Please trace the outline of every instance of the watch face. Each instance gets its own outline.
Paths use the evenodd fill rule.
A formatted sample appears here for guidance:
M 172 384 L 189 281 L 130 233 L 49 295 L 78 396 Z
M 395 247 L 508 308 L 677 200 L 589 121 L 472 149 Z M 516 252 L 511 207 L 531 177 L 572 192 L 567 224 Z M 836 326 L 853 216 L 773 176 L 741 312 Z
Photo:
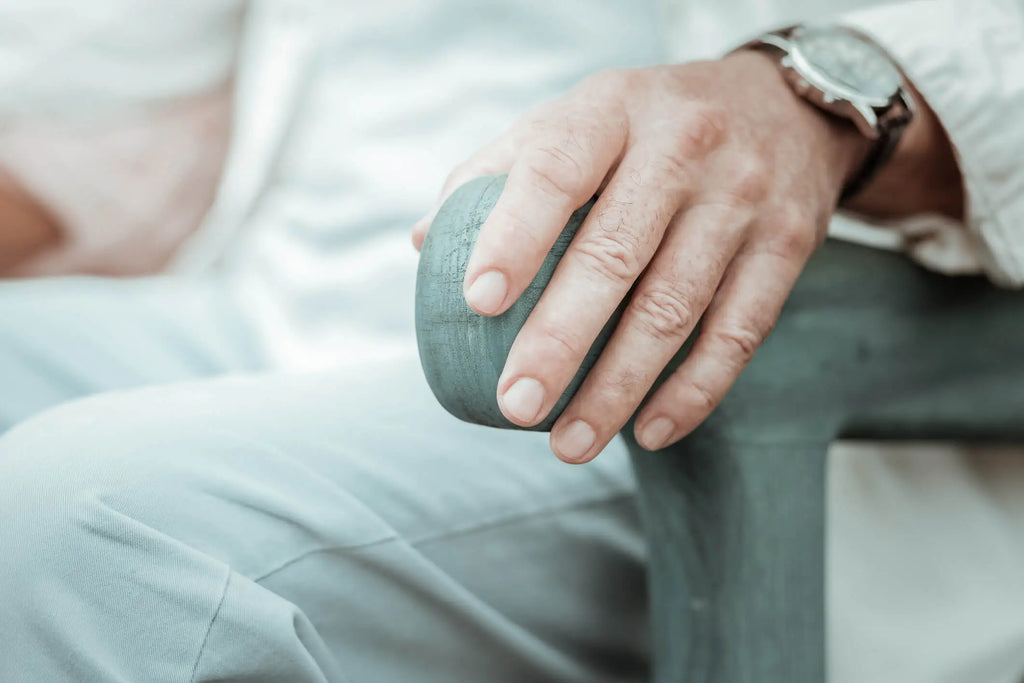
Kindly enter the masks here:
M 805 27 L 794 38 L 794 57 L 800 60 L 824 81 L 825 86 L 831 85 L 874 100 L 887 100 L 897 93 L 902 83 L 901 75 L 888 56 L 877 46 L 842 29 L 831 27 Z

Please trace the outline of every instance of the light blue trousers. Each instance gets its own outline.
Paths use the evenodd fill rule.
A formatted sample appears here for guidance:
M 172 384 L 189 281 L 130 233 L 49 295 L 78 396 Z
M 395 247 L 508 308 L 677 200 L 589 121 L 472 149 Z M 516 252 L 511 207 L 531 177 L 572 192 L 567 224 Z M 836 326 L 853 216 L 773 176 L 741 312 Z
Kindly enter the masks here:
M 447 416 L 428 393 L 415 359 L 302 376 L 256 375 L 263 363 L 241 316 L 215 282 L 83 280 L 0 284 L 0 431 L 17 424 L 0 438 L 0 682 L 26 681 L 588 681 L 644 679 L 648 654 L 642 544 L 626 455 L 617 445 L 589 467 L 568 467 L 551 457 L 543 435 L 502 432 L 465 425 Z

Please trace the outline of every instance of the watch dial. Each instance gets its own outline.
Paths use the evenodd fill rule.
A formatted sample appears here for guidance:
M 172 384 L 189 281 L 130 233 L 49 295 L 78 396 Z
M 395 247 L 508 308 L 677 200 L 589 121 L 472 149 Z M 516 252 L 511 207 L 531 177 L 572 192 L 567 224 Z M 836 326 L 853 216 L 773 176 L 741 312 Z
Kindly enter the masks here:
M 795 39 L 795 47 L 804 61 L 826 79 L 858 94 L 874 99 L 887 100 L 899 90 L 902 81 L 900 73 L 885 53 L 875 45 L 841 29 L 831 28 L 804 28 Z

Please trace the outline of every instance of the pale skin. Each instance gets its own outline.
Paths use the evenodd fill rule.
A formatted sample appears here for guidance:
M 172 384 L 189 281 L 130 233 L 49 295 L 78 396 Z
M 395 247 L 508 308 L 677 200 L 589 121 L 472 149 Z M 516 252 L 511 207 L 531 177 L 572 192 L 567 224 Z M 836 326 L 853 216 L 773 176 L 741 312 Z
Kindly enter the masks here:
M 533 111 L 453 171 L 443 187 L 438 205 L 459 185 L 482 174 L 509 173 L 504 192 L 481 231 L 467 269 L 464 289 L 468 305 L 480 315 L 500 315 L 521 295 L 572 212 L 598 193 L 599 198 L 511 349 L 497 388 L 502 413 L 515 424 L 532 427 L 545 417 L 565 389 L 603 325 L 635 284 L 626 312 L 593 370 L 551 431 L 551 450 L 565 462 L 584 463 L 595 457 L 635 413 L 660 373 L 691 334 L 700 329 L 688 358 L 641 408 L 634 425 L 636 438 L 647 449 L 662 448 L 684 437 L 709 416 L 770 332 L 786 298 L 811 254 L 823 241 L 844 184 L 861 165 L 871 146 L 850 124 L 825 114 L 793 95 L 770 58 L 757 52 L 740 52 L 721 60 L 594 74 L 561 98 Z M 930 211 L 960 218 L 963 211 L 962 183 L 952 148 L 934 113 L 918 94 L 919 112 L 889 165 L 847 208 L 870 216 L 892 218 Z M 437 207 L 413 228 L 413 244 L 420 247 Z

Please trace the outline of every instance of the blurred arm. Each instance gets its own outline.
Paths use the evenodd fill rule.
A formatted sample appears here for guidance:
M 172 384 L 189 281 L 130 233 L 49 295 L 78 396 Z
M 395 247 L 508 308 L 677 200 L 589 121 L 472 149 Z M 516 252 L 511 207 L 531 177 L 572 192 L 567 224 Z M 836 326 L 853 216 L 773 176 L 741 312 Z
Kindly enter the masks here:
M 0 276 L 16 265 L 49 246 L 56 244 L 60 238 L 59 225 L 32 197 L 12 183 L 4 182 L 0 177 Z

